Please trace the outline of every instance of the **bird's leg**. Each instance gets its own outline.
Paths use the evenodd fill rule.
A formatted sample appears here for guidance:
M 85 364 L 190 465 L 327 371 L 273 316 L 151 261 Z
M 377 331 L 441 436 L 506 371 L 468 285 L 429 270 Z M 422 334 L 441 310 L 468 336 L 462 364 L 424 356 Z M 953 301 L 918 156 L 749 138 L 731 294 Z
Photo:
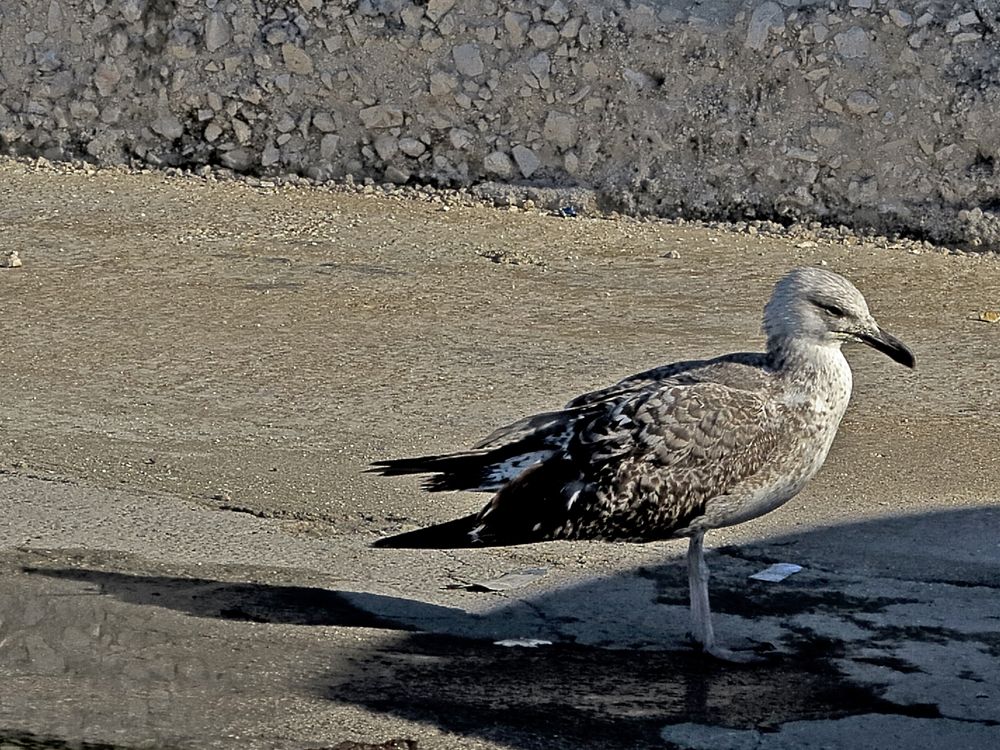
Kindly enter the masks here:
M 691 617 L 691 634 L 705 652 L 710 653 L 716 644 L 711 620 L 708 590 L 709 571 L 704 559 L 703 548 L 704 532 L 697 532 L 690 539 L 687 555 Z
M 698 532 L 690 538 L 687 559 L 689 578 L 689 588 L 692 625 L 691 634 L 705 653 L 722 661 L 744 663 L 759 661 L 757 655 L 746 653 L 738 653 L 717 645 L 711 621 L 708 586 L 709 570 L 704 558 L 703 544 L 704 532 Z

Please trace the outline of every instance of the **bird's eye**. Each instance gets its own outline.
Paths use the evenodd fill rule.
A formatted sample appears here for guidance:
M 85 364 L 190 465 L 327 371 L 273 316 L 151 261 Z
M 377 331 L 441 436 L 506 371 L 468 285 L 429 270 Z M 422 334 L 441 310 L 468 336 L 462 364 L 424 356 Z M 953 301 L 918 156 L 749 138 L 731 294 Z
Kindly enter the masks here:
M 825 312 L 835 317 L 846 317 L 846 311 L 842 308 L 836 305 L 813 300 L 814 304 Z

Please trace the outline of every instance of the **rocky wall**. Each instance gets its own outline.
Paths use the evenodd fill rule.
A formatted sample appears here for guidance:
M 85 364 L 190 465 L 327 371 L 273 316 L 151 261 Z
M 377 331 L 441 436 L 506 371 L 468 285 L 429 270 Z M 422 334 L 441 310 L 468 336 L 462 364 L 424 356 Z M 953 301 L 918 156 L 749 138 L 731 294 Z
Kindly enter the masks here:
M 950 243 L 1000 247 L 1000 174 L 1000 2 L 987 0 L 427 0 L 0 0 L 0 148 L 57 159 L 85 157 L 107 164 L 133 161 L 174 166 L 213 164 L 256 174 L 301 174 L 317 180 L 370 177 L 378 181 L 461 186 L 482 183 L 588 188 L 600 208 L 673 216 L 818 220 L 908 233 Z

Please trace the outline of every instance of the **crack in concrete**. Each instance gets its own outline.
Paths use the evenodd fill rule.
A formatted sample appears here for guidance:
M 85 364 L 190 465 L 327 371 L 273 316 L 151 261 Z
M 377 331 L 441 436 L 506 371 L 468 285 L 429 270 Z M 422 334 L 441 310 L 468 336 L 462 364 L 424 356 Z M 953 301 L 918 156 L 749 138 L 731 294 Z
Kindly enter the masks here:
M 8 476 L 52 483 L 67 484 L 75 485 L 80 483 L 76 480 L 61 476 L 55 475 L 45 476 L 29 470 L 25 471 L 14 469 L 0 468 L 0 476 Z

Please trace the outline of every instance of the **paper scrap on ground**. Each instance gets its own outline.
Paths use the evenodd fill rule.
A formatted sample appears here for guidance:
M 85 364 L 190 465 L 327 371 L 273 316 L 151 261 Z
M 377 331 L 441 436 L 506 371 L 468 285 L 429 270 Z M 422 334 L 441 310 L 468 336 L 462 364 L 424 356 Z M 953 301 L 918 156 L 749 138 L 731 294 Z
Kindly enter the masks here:
M 507 639 L 496 641 L 495 640 L 494 645 L 506 647 L 518 647 L 535 648 L 539 646 L 552 645 L 552 642 L 547 640 L 535 639 L 528 638 L 526 639 Z
M 748 577 L 751 579 L 770 582 L 779 582 L 803 569 L 800 565 L 789 563 L 776 563 Z
M 491 580 L 474 582 L 464 587 L 470 591 L 488 591 L 497 592 L 513 590 L 523 587 L 533 582 L 547 573 L 546 568 L 529 568 L 524 570 L 507 573 Z

